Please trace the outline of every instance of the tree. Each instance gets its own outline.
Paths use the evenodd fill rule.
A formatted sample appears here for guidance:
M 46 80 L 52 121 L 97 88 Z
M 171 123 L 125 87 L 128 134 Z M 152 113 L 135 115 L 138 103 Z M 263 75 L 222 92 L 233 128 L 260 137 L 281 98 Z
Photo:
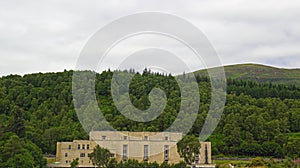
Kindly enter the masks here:
M 295 137 L 291 137 L 289 138 L 288 139 L 288 140 L 286 144 L 284 144 L 284 149 L 286 156 L 288 156 L 292 158 L 299 158 L 300 156 L 300 138 Z
M 11 133 L 7 133 L 4 135 L 5 139 L 0 143 L 0 158 L 1 162 L 0 163 L 0 167 L 14 167 L 18 168 L 21 167 L 42 167 L 40 168 L 46 167 L 46 162 L 42 155 L 42 154 L 39 148 L 31 142 L 29 141 L 23 141 L 25 140 L 19 138 L 16 134 Z
M 70 165 L 71 165 L 71 168 L 76 168 L 79 164 L 79 158 L 75 158 L 77 159 L 73 159 L 73 160 Z
M 195 160 L 195 155 L 201 154 L 200 153 L 200 144 L 199 140 L 196 136 L 192 135 L 187 135 L 177 143 L 177 150 L 181 158 L 182 156 L 187 164 L 192 164 Z
M 275 142 L 264 142 L 261 147 L 263 152 L 262 153 L 263 156 L 274 156 L 278 158 L 283 157 L 283 151 L 279 144 Z
M 25 125 L 23 117 L 23 110 L 18 106 L 14 106 L 13 110 L 12 111 L 12 116 L 6 129 L 6 132 L 12 132 L 16 133 L 19 137 L 24 137 L 25 135 Z
M 117 168 L 118 164 L 118 163 L 115 158 L 114 158 L 110 159 L 110 160 L 108 164 L 108 168 Z
M 110 154 L 111 154 L 109 150 L 105 148 L 103 148 L 98 145 L 92 150 L 94 151 L 87 156 L 92 160 L 93 165 L 95 165 L 99 167 L 108 167 L 108 164 L 110 160 Z

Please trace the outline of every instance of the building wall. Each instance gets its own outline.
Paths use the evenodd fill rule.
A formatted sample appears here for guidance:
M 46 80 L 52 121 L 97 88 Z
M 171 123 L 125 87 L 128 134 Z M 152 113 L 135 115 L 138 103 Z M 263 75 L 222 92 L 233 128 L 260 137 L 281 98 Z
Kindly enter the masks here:
M 177 152 L 177 148 L 176 143 L 182 138 L 182 134 L 180 133 L 162 132 L 164 133 L 144 132 L 124 132 L 102 131 L 94 131 L 90 133 L 90 140 L 75 140 L 72 142 L 57 142 L 57 148 L 56 161 L 61 163 L 56 166 L 59 167 L 69 167 L 73 159 L 79 158 L 79 167 L 93 167 L 92 162 L 87 155 L 92 152 L 94 147 L 98 144 L 103 147 L 109 149 L 113 156 L 118 162 L 124 159 L 123 155 L 123 151 L 124 145 L 127 145 L 127 159 L 135 159 L 141 162 L 145 161 L 144 152 L 144 146 L 148 144 L 148 156 L 147 160 L 150 162 L 164 163 L 167 159 L 168 163 L 179 163 L 182 159 Z M 211 146 L 210 142 L 202 142 L 201 145 L 200 155 L 198 161 L 200 163 L 205 163 L 206 159 L 206 152 L 207 154 L 207 160 L 209 164 L 212 163 L 211 158 Z M 168 146 L 168 152 L 167 150 L 168 157 L 164 156 L 166 155 L 165 149 Z
M 73 159 L 79 158 L 79 165 L 83 167 L 91 167 L 92 163 L 89 158 L 88 155 L 88 154 L 92 152 L 94 147 L 96 146 L 96 143 L 94 141 L 84 140 L 75 140 L 72 142 L 57 142 L 56 162 L 60 162 L 60 166 L 63 167 L 69 167 L 71 162 L 73 161 Z
M 176 143 L 181 139 L 182 135 L 181 133 L 173 133 L 167 132 L 163 133 L 143 132 L 122 132 L 98 131 L 96 132 L 90 132 L 90 139 L 94 141 L 101 146 L 105 146 L 107 148 L 113 153 L 115 153 L 117 157 L 116 156 L 117 161 L 121 161 L 123 154 L 123 145 L 127 145 L 128 149 L 127 153 L 129 158 L 138 160 L 139 161 L 144 161 L 144 146 L 148 144 L 148 161 L 151 162 L 157 161 L 155 162 L 161 163 L 165 161 L 164 154 L 164 149 L 166 144 L 169 148 L 168 149 L 168 163 L 176 163 L 181 160 L 179 155 L 177 151 Z
M 200 154 L 199 159 L 199 163 L 206 163 L 206 160 L 207 162 L 207 164 L 212 164 L 211 151 L 211 142 L 201 142 Z M 207 157 L 207 161 L 206 158 L 206 156 Z M 207 156 L 206 155 L 207 152 Z

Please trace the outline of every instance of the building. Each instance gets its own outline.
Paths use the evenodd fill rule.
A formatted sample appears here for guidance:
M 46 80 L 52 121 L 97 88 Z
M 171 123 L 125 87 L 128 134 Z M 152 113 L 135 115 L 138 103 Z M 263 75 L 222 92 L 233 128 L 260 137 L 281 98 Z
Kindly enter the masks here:
M 182 159 L 177 152 L 177 148 L 176 144 L 182 137 L 182 133 L 164 132 L 157 133 L 153 132 L 128 132 L 106 131 L 91 131 L 89 137 L 91 138 L 88 140 L 75 140 L 72 142 L 57 142 L 56 164 L 50 165 L 48 167 L 69 167 L 73 159 L 79 158 L 79 167 L 94 167 L 91 160 L 89 159 L 88 154 L 92 152 L 94 147 L 98 144 L 103 147 L 109 149 L 111 153 L 111 157 L 115 158 L 118 161 L 130 159 L 134 159 L 140 161 L 154 162 L 155 161 L 159 163 L 167 162 L 170 163 L 179 163 Z M 201 142 L 200 156 L 196 156 L 196 164 L 201 167 L 201 165 L 206 165 L 206 167 L 213 166 L 211 158 L 211 142 Z

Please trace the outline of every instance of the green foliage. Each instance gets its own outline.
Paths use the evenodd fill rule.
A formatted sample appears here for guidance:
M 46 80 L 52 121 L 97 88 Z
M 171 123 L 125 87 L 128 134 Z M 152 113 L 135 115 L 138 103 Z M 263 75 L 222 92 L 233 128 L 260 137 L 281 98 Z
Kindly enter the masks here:
M 180 156 L 180 157 L 184 158 L 185 162 L 188 164 L 190 164 L 194 162 L 195 160 L 195 156 L 199 154 L 200 152 L 200 145 L 199 138 L 193 135 L 187 135 L 177 143 L 177 149 Z
M 288 138 L 286 145 L 285 143 L 284 145 L 284 151 L 286 155 L 287 156 L 293 158 L 299 158 L 300 156 L 300 138 L 295 137 L 292 137 Z
M 264 160 L 262 158 L 258 157 L 257 158 L 253 158 L 251 161 L 251 162 L 249 166 L 251 167 L 264 166 L 265 164 Z
M 185 162 L 181 162 L 176 164 L 169 164 L 165 163 L 159 164 L 155 162 L 147 163 L 149 162 L 139 162 L 136 160 L 128 159 L 130 160 L 118 162 L 114 159 L 112 159 L 109 161 L 108 168 L 188 168 L 188 167 Z
M 79 164 L 79 158 L 76 158 L 75 160 L 74 158 L 70 165 L 71 167 L 72 168 L 76 168 Z
M 295 136 L 300 130 L 300 90 L 299 85 L 287 85 L 272 83 L 260 83 L 264 81 L 228 79 L 227 100 L 223 115 L 218 126 L 209 139 L 212 143 L 213 155 L 230 155 L 253 156 L 283 157 L 288 156 L 299 159 L 299 137 Z M 4 146 L 10 147 L 7 142 L 13 134 L 17 136 L 21 142 L 36 147 L 23 147 L 34 160 L 34 165 L 44 164 L 39 157 L 30 152 L 38 149 L 42 153 L 55 154 L 56 142 L 61 141 L 71 141 L 75 139 L 88 139 L 88 136 L 78 120 L 72 100 L 72 70 L 58 73 L 40 73 L 21 76 L 15 75 L 0 77 L 0 146 L 1 150 L 0 157 L 1 163 L 7 163 L 8 159 L 18 155 L 18 149 L 2 152 Z M 136 72 L 129 87 L 129 97 L 134 106 L 141 110 L 148 109 L 150 105 L 148 95 L 154 87 L 162 89 L 167 97 L 167 104 L 161 115 L 151 122 L 135 122 L 123 116 L 116 108 L 111 96 L 111 79 L 114 72 L 106 71 L 96 75 L 95 89 L 99 107 L 105 118 L 116 130 L 139 131 L 164 131 L 175 121 L 181 105 L 181 93 L 175 78 L 170 75 L 155 74 L 146 69 L 142 74 Z M 196 76 L 200 92 L 200 109 L 190 133 L 198 136 L 201 130 L 209 109 L 211 96 L 210 80 L 206 77 Z M 88 91 L 81 90 L 82 99 L 76 101 L 83 102 Z M 101 128 L 101 122 L 91 122 L 95 128 Z M 91 83 L 83 79 L 79 82 Z M 246 75 L 242 71 L 239 75 Z M 120 90 L 125 89 L 120 86 Z
M 298 168 L 300 167 L 300 163 L 296 161 L 291 160 L 292 159 L 288 158 L 282 160 L 276 161 L 272 159 L 271 160 L 267 162 L 267 166 L 271 168 L 280 168 L 285 167 L 294 168 Z
M 46 166 L 46 162 L 44 158 L 43 157 L 41 150 L 34 144 L 30 141 L 26 140 L 25 141 L 17 136 L 16 134 L 10 133 L 4 133 L 6 134 L 2 136 L 1 143 L 0 152 L 1 152 L 0 156 L 1 164 L 0 162 L 0 167 L 17 167 L 15 168 L 22 167 L 30 168 L 33 167 L 44 167 Z
M 89 157 L 91 161 L 92 160 L 93 165 L 95 165 L 99 167 L 108 167 L 108 166 L 110 159 L 110 154 L 111 154 L 109 150 L 105 148 L 103 148 L 98 145 L 93 149 L 93 152 L 89 154 L 88 153 L 88 157 Z
M 8 124 L 4 132 L 13 132 L 19 136 L 20 137 L 24 137 L 25 135 L 25 128 L 24 117 L 22 116 L 24 112 L 18 106 L 14 106 L 12 110 L 12 115 Z

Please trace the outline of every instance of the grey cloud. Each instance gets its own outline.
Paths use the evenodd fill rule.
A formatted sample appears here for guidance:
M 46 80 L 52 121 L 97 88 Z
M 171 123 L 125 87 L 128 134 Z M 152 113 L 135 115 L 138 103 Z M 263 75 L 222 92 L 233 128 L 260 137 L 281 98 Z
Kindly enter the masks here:
M 248 62 L 254 62 L 266 64 L 270 64 L 281 67 L 296 68 L 300 67 L 299 55 L 300 51 L 299 45 L 300 41 L 300 25 L 299 21 L 300 13 L 300 1 L 294 0 L 287 1 L 277 0 L 269 0 L 263 1 L 257 0 L 249 1 L 243 0 L 237 1 L 233 0 L 223 1 L 219 0 L 189 1 L 180 0 L 175 3 L 173 0 L 160 1 L 156 0 L 150 1 L 130 0 L 125 2 L 113 0 L 109 1 L 76 1 L 66 0 L 42 1 L 32 0 L 24 2 L 15 0 L 0 2 L 0 75 L 7 75 L 13 73 L 24 74 L 24 73 L 52 71 L 61 71 L 64 69 L 74 69 L 78 57 L 82 48 L 87 41 L 99 28 L 120 17 L 134 13 L 145 11 L 157 11 L 169 13 L 182 17 L 191 22 L 202 30 L 215 47 L 224 64 L 230 64 Z M 269 61 L 271 60 L 283 60 L 281 61 Z

